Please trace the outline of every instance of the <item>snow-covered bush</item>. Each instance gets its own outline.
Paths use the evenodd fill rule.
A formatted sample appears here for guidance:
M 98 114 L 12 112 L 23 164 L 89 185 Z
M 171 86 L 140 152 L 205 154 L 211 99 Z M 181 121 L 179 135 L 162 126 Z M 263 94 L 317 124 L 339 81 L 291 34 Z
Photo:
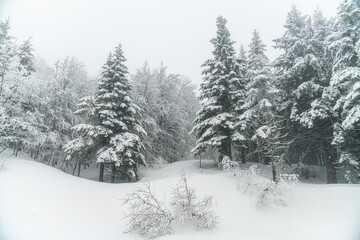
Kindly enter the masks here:
M 0 164 L 0 171 L 5 170 L 5 164 L 6 160 L 3 160 Z
M 256 164 L 253 165 L 248 168 L 250 169 L 238 169 L 235 176 L 239 177 L 238 189 L 244 192 L 247 192 L 251 194 L 259 192 L 258 191 L 258 189 L 261 183 L 261 180 L 260 182 L 258 176 L 259 170 Z
M 279 177 L 278 181 L 274 182 L 274 181 L 265 182 L 261 186 L 260 190 L 257 197 L 257 201 L 256 206 L 261 207 L 271 204 L 271 203 L 281 207 L 287 206 L 286 202 L 282 199 L 283 196 L 290 193 L 290 188 L 289 184 L 295 184 L 299 183 L 298 176 L 297 174 L 280 174 Z
M 301 177 L 306 179 L 311 178 L 315 178 L 316 176 L 316 171 L 314 166 L 308 165 L 301 163 L 299 163 L 295 169 L 294 168 L 293 173 L 299 175 Z
M 129 232 L 138 232 L 142 235 L 148 238 L 154 238 L 172 233 L 173 231 L 172 225 L 173 219 L 170 211 L 164 207 L 165 201 L 160 201 L 152 191 L 149 184 L 144 184 L 144 188 L 138 188 L 132 192 L 128 194 L 124 202 L 129 208 L 129 212 L 125 215 L 129 220 Z
M 281 198 L 281 197 L 287 189 L 286 189 L 285 185 L 281 182 L 268 181 L 263 183 L 259 189 L 259 194 L 258 192 L 256 206 L 259 207 L 263 207 L 268 205 L 272 203 L 278 206 L 287 206 L 286 202 Z
M 173 190 L 170 203 L 171 211 L 165 206 L 165 200 L 163 201 L 159 200 L 148 184 L 144 184 L 144 187 L 136 189 L 127 195 L 123 204 L 129 206 L 125 216 L 129 219 L 129 232 L 138 232 L 143 236 L 149 238 L 154 238 L 172 233 L 173 231 L 172 225 L 174 222 L 179 223 L 191 222 L 194 226 L 195 230 L 208 229 L 213 229 L 218 222 L 218 218 L 211 208 L 212 206 L 212 196 L 205 196 L 202 200 L 198 200 L 196 194 L 196 190 L 188 186 L 188 179 L 182 171 L 180 181 Z
M 298 174 L 280 174 L 277 181 L 264 180 L 259 177 L 259 170 L 256 165 L 252 165 L 249 169 L 242 170 L 238 170 L 236 174 L 239 178 L 238 189 L 244 192 L 256 197 L 256 207 L 262 207 L 270 204 L 274 204 L 278 206 L 286 206 L 286 202 L 281 198 L 286 194 L 290 192 L 289 184 L 294 184 L 298 183 Z
M 157 157 L 155 158 L 154 158 L 153 162 L 150 163 L 149 166 L 155 169 L 159 169 L 163 168 L 167 163 L 168 165 L 168 162 L 166 160 L 161 157 Z
M 235 162 L 231 160 L 228 156 L 224 156 L 224 158 L 222 160 L 220 164 L 222 167 L 224 171 L 229 172 L 234 172 L 238 171 L 239 168 L 238 163 Z
M 279 178 L 280 180 L 281 181 L 285 183 L 295 184 L 299 183 L 299 178 L 298 180 L 299 175 L 297 174 L 280 174 Z
M 189 222 L 193 223 L 196 230 L 207 229 L 213 229 L 218 222 L 218 218 L 215 214 L 211 209 L 212 205 L 212 196 L 206 196 L 201 200 L 197 200 L 196 191 L 195 189 L 188 186 L 188 178 L 182 171 L 180 181 L 172 193 L 171 205 L 173 212 L 174 218 L 176 222 L 181 223 Z

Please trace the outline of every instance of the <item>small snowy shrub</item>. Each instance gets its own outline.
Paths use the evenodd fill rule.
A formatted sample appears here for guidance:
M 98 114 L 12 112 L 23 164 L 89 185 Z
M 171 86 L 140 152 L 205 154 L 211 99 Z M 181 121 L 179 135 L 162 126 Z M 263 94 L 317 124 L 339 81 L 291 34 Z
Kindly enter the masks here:
M 297 174 L 301 177 L 307 179 L 311 177 L 311 178 L 315 178 L 316 177 L 316 173 L 315 168 L 316 167 L 308 165 L 301 163 L 299 163 L 295 169 L 293 171 L 294 174 Z
M 299 183 L 299 178 L 298 180 L 299 175 L 297 174 L 280 174 L 279 178 L 281 179 L 279 180 L 285 183 L 295 184 Z
M 239 168 L 238 164 L 235 162 L 231 160 L 230 159 L 228 156 L 224 156 L 224 157 L 221 162 L 221 165 L 224 171 L 229 172 L 236 172 Z
M 243 169 L 245 170 L 240 169 L 236 172 L 236 176 L 239 177 L 238 189 L 244 192 L 247 192 L 251 194 L 257 193 L 259 188 L 261 184 L 258 177 L 259 170 L 256 164 L 253 165 L 248 168 L 250 169 Z
M 195 189 L 188 186 L 188 178 L 182 171 L 180 181 L 172 193 L 171 205 L 173 212 L 174 218 L 176 222 L 181 223 L 189 222 L 193 223 L 196 230 L 207 229 L 212 229 L 216 226 L 218 218 L 211 209 L 212 205 L 212 197 L 208 196 L 201 200 L 197 200 L 196 192 Z
M 270 181 L 262 185 L 262 188 L 258 195 L 257 200 L 257 205 L 258 207 L 262 207 L 268 205 L 272 203 L 278 206 L 283 206 L 281 207 L 287 206 L 286 202 L 282 199 L 282 195 L 283 196 L 290 193 L 290 189 L 289 184 L 295 184 L 299 183 L 298 176 L 297 174 L 280 174 L 279 179 L 278 181 L 274 182 L 275 181 Z
M 249 169 L 241 170 L 236 171 L 239 178 L 238 189 L 244 192 L 256 197 L 256 207 L 262 207 L 266 206 L 270 204 L 274 204 L 278 206 L 286 206 L 286 202 L 281 197 L 290 192 L 289 183 L 294 184 L 298 183 L 298 174 L 280 174 L 279 179 L 277 182 L 266 180 L 262 180 L 259 176 L 259 170 L 256 165 L 252 165 Z
M 164 159 L 161 157 L 157 157 L 157 159 L 156 157 L 152 163 L 151 162 L 151 167 L 155 169 L 160 169 L 162 168 L 167 164 L 169 163 Z
M 7 160 L 3 160 L 1 164 L 0 165 L 0 171 L 5 170 L 5 161 Z
M 256 205 L 258 207 L 263 207 L 268 205 L 272 203 L 278 206 L 287 206 L 286 202 L 281 198 L 281 197 L 286 190 L 285 186 L 280 182 L 268 181 L 269 182 L 264 182 L 261 186 L 259 193 L 258 193 Z
M 123 203 L 129 206 L 129 212 L 125 215 L 129 220 L 129 232 L 138 232 L 142 235 L 148 238 L 154 238 L 172 233 L 173 232 L 172 225 L 173 218 L 169 210 L 164 207 L 164 201 L 159 201 L 152 191 L 149 184 L 145 184 L 144 188 L 138 188 L 129 194 L 127 196 Z

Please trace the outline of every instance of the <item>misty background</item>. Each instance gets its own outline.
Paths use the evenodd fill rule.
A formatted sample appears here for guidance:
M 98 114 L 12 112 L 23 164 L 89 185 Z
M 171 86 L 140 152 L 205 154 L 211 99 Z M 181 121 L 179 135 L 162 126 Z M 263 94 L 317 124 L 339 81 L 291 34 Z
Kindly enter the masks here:
M 86 66 L 86 70 L 92 75 L 98 74 L 111 48 L 121 42 L 123 46 L 129 72 L 133 73 L 147 61 L 151 67 L 158 67 L 162 61 L 169 71 L 187 76 L 198 86 L 201 82 L 201 66 L 205 60 L 211 57 L 212 47 L 210 40 L 214 35 L 216 30 L 215 18 L 222 14 L 228 21 L 228 27 L 232 35 L 232 39 L 236 41 L 235 48 L 239 49 L 241 42 L 246 49 L 252 37 L 252 29 L 257 29 L 267 47 L 267 54 L 271 61 L 280 53 L 272 48 L 273 44 L 272 40 L 281 36 L 284 31 L 283 25 L 288 12 L 294 4 L 303 14 L 312 15 L 316 8 L 322 10 L 326 18 L 336 16 L 336 9 L 339 4 L 340 0 L 303 0 L 299 1 L 285 0 L 270 1 L 262 0 L 245 1 L 241 0 L 207 0 L 193 1 L 187 0 L 179 1 L 157 0 L 106 0 L 100 4 L 95 0 L 31 0 L 0 0 L 0 19 L 10 18 L 11 27 L 10 34 L 16 37 L 19 42 L 31 37 L 31 41 L 37 53 L 44 58 L 50 66 L 59 58 L 67 55 L 78 57 Z

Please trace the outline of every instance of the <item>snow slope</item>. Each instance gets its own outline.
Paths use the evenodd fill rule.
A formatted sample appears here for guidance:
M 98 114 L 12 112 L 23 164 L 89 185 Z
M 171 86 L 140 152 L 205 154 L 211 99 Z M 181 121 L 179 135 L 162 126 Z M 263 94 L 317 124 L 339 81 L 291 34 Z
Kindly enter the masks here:
M 217 229 L 197 232 L 187 225 L 175 227 L 174 234 L 159 238 L 167 240 L 188 239 L 208 239 L 288 240 L 360 240 L 360 185 L 334 185 L 300 184 L 293 188 L 292 195 L 286 199 L 289 206 L 284 208 L 273 206 L 262 209 L 256 209 L 254 198 L 236 190 L 237 179 L 229 173 L 223 172 L 216 168 L 212 168 L 212 164 L 209 160 L 203 163 L 204 169 L 198 169 L 198 161 L 183 161 L 170 164 L 159 170 L 146 170 L 143 174 L 143 181 L 148 181 L 161 198 L 168 198 L 172 188 L 178 181 L 178 173 L 181 168 L 190 176 L 189 182 L 191 186 L 195 187 L 199 196 L 205 195 L 213 195 L 215 203 L 214 209 L 221 219 Z M 126 221 L 123 217 L 124 206 L 121 199 L 130 191 L 143 183 L 127 183 L 117 184 L 101 183 L 71 176 L 51 167 L 30 160 L 11 158 L 1 158 L 0 165 L 5 160 L 3 167 L 0 171 L 0 240 L 93 240 L 144 239 L 135 233 L 123 233 L 126 229 Z

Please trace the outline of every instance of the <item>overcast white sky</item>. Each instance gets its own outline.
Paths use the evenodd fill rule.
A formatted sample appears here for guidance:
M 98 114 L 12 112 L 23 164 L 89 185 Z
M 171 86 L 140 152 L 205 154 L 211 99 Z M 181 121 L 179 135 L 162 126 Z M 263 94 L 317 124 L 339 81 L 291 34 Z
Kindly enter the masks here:
M 51 66 L 59 58 L 69 55 L 78 57 L 85 64 L 88 71 L 91 75 L 98 73 L 108 54 L 118 43 L 122 43 L 127 63 L 130 73 L 134 73 L 147 60 L 151 67 L 157 67 L 162 61 L 168 68 L 170 73 L 177 73 L 187 76 L 197 84 L 201 83 L 201 64 L 211 56 L 212 46 L 208 41 L 215 36 L 216 28 L 216 17 L 222 14 L 228 21 L 228 26 L 237 51 L 241 42 L 247 47 L 252 36 L 252 29 L 257 29 L 268 48 L 268 57 L 273 60 L 279 53 L 272 48 L 272 40 L 282 35 L 286 16 L 292 5 L 296 5 L 301 12 L 311 15 L 318 6 L 326 17 L 335 16 L 340 0 L 234 0 L 95 0 L 0 0 L 0 20 L 10 17 L 11 34 L 21 41 L 31 37 L 36 53 L 43 56 Z

